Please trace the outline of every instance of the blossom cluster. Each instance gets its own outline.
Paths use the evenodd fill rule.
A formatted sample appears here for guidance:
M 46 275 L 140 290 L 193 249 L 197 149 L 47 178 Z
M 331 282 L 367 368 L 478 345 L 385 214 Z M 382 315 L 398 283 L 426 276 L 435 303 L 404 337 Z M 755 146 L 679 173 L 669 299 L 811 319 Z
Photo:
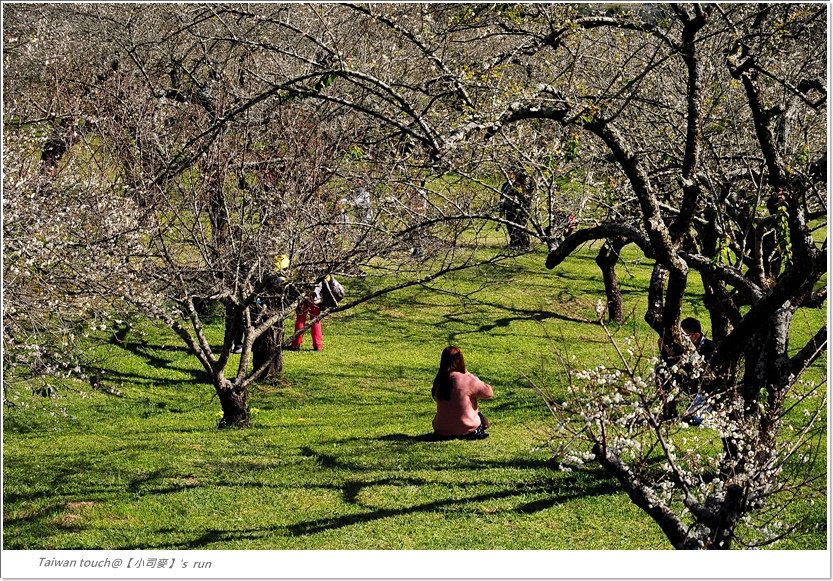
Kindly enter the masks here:
M 738 532 L 749 544 L 771 542 L 787 528 L 785 523 L 768 519 L 765 515 L 778 509 L 777 497 L 784 489 L 785 469 L 791 473 L 787 480 L 795 482 L 802 470 L 807 480 L 818 455 L 811 444 L 817 441 L 819 425 L 824 424 L 820 414 L 811 414 L 809 408 L 790 417 L 801 424 L 789 437 L 765 442 L 758 418 L 767 411 L 761 406 L 752 407 L 731 389 L 721 393 L 703 394 L 696 411 L 702 421 L 693 426 L 680 417 L 668 415 L 670 401 L 686 409 L 694 398 L 684 387 L 707 371 L 702 357 L 691 354 L 671 365 L 656 357 L 645 357 L 636 352 L 630 338 L 616 365 L 607 364 L 585 369 L 568 368 L 564 394 L 557 397 L 551 392 L 539 388 L 555 420 L 551 424 L 550 444 L 561 469 L 568 471 L 587 463 L 613 461 L 617 464 L 617 477 L 627 479 L 646 494 L 648 507 L 664 506 L 690 525 L 689 535 L 704 546 L 715 531 L 704 523 L 704 514 L 716 514 L 727 493 L 727 487 L 740 484 L 745 491 L 742 531 Z M 781 432 L 781 418 L 774 417 L 770 420 L 773 434 Z

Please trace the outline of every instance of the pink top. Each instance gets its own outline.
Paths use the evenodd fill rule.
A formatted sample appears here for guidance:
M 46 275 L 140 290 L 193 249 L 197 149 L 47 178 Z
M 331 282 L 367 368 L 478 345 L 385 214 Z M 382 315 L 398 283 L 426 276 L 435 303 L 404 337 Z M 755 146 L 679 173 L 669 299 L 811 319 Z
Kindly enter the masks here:
M 437 411 L 433 421 L 433 427 L 436 434 L 444 436 L 459 436 L 473 432 L 479 427 L 481 422 L 478 413 L 477 399 L 489 399 L 493 397 L 493 390 L 491 386 L 482 381 L 476 376 L 468 372 L 464 374 L 453 370 L 450 375 L 452 386 L 450 400 L 437 399 Z

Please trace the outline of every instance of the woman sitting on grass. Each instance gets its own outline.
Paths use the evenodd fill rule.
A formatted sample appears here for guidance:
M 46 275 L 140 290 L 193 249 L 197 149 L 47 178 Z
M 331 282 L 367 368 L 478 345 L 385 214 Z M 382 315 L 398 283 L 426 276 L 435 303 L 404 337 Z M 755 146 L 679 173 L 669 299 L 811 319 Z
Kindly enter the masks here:
M 434 432 L 437 436 L 454 438 L 481 439 L 488 437 L 486 430 L 489 424 L 485 417 L 478 411 L 477 399 L 489 399 L 493 397 L 493 388 L 474 375 L 466 371 L 463 355 L 459 347 L 450 346 L 443 349 L 438 372 L 433 383 L 432 396 L 437 404 L 437 411 L 433 421 Z

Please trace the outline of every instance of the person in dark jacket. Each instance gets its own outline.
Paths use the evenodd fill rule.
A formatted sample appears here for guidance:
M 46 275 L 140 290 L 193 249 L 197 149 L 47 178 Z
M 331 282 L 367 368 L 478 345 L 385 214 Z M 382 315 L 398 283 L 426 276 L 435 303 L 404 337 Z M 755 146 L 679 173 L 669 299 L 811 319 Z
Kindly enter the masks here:
M 683 331 L 693 343 L 698 354 L 703 357 L 707 367 L 715 351 L 715 344 L 703 334 L 701 324 L 699 320 L 691 317 L 682 320 L 680 324 Z M 683 420 L 692 425 L 697 426 L 701 424 L 703 420 L 702 414 L 712 411 L 705 397 L 702 393 L 696 392 L 691 404 L 683 415 Z
M 709 339 L 703 334 L 701 324 L 699 320 L 693 317 L 689 317 L 681 321 L 681 327 L 694 345 L 696 350 L 708 363 L 714 353 L 715 349 L 714 342 Z

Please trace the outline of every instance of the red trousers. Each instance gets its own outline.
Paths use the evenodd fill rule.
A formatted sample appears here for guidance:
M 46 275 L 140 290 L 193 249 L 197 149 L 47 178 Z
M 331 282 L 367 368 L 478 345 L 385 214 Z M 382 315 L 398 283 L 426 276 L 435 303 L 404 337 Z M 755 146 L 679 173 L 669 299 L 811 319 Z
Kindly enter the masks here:
M 299 307 L 296 314 L 295 333 L 306 325 L 307 315 L 313 318 L 320 314 L 320 308 L 312 302 L 304 301 Z M 323 335 L 321 322 L 317 321 L 312 326 L 310 330 L 314 349 L 318 351 L 323 350 Z M 299 334 L 292 342 L 292 348 L 300 348 L 303 340 L 303 334 Z

